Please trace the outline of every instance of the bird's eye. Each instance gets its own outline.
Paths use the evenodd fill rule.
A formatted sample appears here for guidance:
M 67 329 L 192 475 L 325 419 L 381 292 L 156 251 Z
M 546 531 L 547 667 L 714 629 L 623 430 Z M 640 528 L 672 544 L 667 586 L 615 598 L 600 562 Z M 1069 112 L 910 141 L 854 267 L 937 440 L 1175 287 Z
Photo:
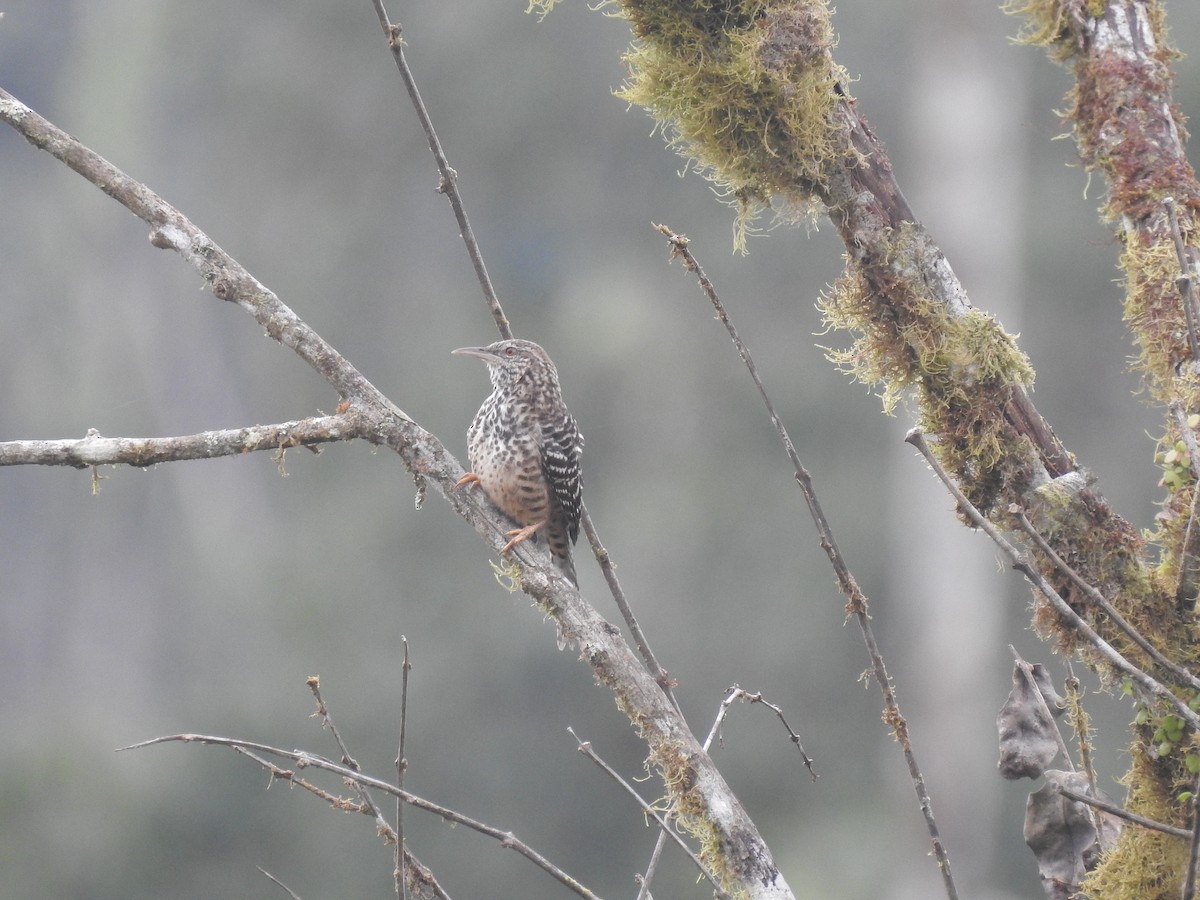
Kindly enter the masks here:
M 515 348 L 511 347 L 507 347 L 505 350 L 506 357 L 513 357 L 516 353 Z

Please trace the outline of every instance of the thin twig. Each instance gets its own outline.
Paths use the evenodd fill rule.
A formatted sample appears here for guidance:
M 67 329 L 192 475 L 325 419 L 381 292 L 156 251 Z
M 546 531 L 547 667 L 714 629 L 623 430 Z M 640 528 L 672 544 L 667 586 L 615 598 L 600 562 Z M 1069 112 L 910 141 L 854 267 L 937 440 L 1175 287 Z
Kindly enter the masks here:
M 648 670 L 682 716 L 682 712 L 673 694 L 674 683 L 667 672 L 658 662 L 625 596 L 607 549 L 603 545 L 585 506 L 582 511 L 581 522 L 585 533 L 612 595 Z
M 413 75 L 403 52 L 404 42 L 400 24 L 391 22 L 381 0 L 372 0 L 394 60 L 427 138 L 430 149 L 434 156 L 441 176 L 438 191 L 446 195 L 452 208 L 470 259 L 497 327 L 503 338 L 510 339 L 514 336 L 500 304 L 467 216 L 457 181 L 457 173 L 450 165 L 422 100 Z
M 1200 340 L 1197 335 L 1195 295 L 1195 280 L 1180 226 L 1175 202 L 1172 197 L 1165 197 L 1163 201 L 1181 273 L 1176 279 L 1176 284 L 1184 309 L 1188 336 L 1189 346 L 1193 359 L 1200 359 Z
M 1009 509 L 1015 516 L 1020 527 L 1059 570 L 1065 574 L 1105 615 L 1158 665 L 1170 672 L 1187 685 L 1200 690 L 1200 680 L 1188 670 L 1168 658 L 1160 652 L 1144 637 L 1114 608 L 1097 588 L 1089 583 L 1057 553 L 1033 525 L 1021 508 L 1013 506 Z
M 355 772 L 361 772 L 361 767 L 351 754 L 335 724 L 320 692 L 319 677 L 313 676 L 305 680 L 317 702 L 317 713 L 322 719 L 322 725 L 330 731 L 342 755 L 342 763 Z M 398 843 L 398 839 L 395 831 L 383 815 L 381 810 L 365 787 L 354 783 L 355 789 L 365 806 L 375 818 L 380 831 L 393 841 Z
M 1192 487 L 1192 500 L 1182 542 L 1179 549 L 1180 557 L 1177 567 L 1178 573 L 1175 595 L 1177 605 L 1181 610 L 1195 606 L 1197 589 L 1196 581 L 1200 567 L 1200 449 L 1193 429 L 1188 422 L 1188 417 L 1181 400 L 1175 399 L 1168 405 L 1188 454 L 1189 464 L 1194 480 Z
M 1200 859 L 1200 797 L 1197 792 L 1200 792 L 1200 776 L 1198 776 L 1194 785 L 1192 798 L 1193 816 L 1190 838 L 1189 861 L 1182 893 L 1182 900 L 1193 900 L 1196 892 L 1197 866 Z
M 356 760 L 352 757 L 335 724 L 321 694 L 320 689 L 319 677 L 311 676 L 306 679 L 306 684 L 310 689 L 317 704 L 316 714 L 322 718 L 322 726 L 330 731 L 342 755 L 342 763 L 358 773 L 362 769 Z
M 804 750 L 799 735 L 791 728 L 784 715 L 781 707 L 765 699 L 761 693 L 747 691 L 734 684 L 729 688 L 721 705 L 721 711 L 714 725 L 714 730 L 719 726 L 731 704 L 736 700 L 740 700 L 753 704 L 760 704 L 770 709 L 774 712 L 789 735 L 789 738 L 801 754 L 803 763 L 815 783 L 818 777 L 813 768 L 813 761 Z M 712 735 L 710 732 L 709 740 L 704 745 L 707 751 Z
M 1060 785 L 1056 787 L 1058 792 L 1069 799 L 1080 802 L 1140 826 L 1180 838 L 1190 838 L 1192 830 L 1167 825 L 1131 812 L 1121 807 L 1098 798 L 1084 795 Z
M 288 893 L 292 900 L 303 900 L 300 896 L 272 874 L 260 866 L 255 866 L 261 873 Z
M 975 527 L 982 529 L 1009 559 L 1012 566 L 1023 574 L 1053 607 L 1057 613 L 1074 627 L 1114 668 L 1128 676 L 1142 688 L 1171 704 L 1192 728 L 1200 730 L 1200 718 L 1186 703 L 1153 677 L 1132 663 L 1104 639 L 1062 598 L 1022 552 L 1009 542 L 990 521 L 974 506 L 935 458 L 921 430 L 914 427 L 906 437 L 905 441 L 916 447 L 953 496 Z
M 1197 866 L 1200 859 L 1200 796 L 1196 793 L 1200 791 L 1200 776 L 1198 776 L 1194 785 L 1191 801 L 1193 808 L 1193 817 L 1190 837 L 1189 858 L 1187 871 L 1181 896 L 1183 900 L 1193 900 L 1196 892 Z
M 793 466 L 795 480 L 801 490 L 817 530 L 820 542 L 835 572 L 840 590 L 847 599 L 846 612 L 855 617 L 872 663 L 872 672 L 884 698 L 885 717 L 901 747 L 926 825 L 948 900 L 957 900 L 957 890 L 951 873 L 950 860 L 934 818 L 931 801 L 909 737 L 907 723 L 900 711 L 898 701 L 871 626 L 867 598 L 858 586 L 841 553 L 815 491 L 810 475 L 803 465 L 792 441 L 765 389 L 749 352 L 729 318 L 713 285 L 690 251 L 688 239 L 662 224 L 656 229 L 670 241 L 673 259 L 680 258 L 686 269 L 698 278 L 702 291 L 713 305 L 753 380 Z
M 394 785 L 323 757 L 298 750 L 287 750 L 256 742 L 218 736 L 184 733 L 159 737 L 120 748 L 118 752 L 134 750 L 171 742 L 196 743 L 228 747 L 245 755 L 255 752 L 295 761 L 298 768 L 316 768 L 338 775 L 356 786 L 378 790 L 392 795 L 411 805 L 495 839 L 504 847 L 516 851 L 580 896 L 592 900 L 599 900 L 595 894 L 510 832 L 489 825 L 401 789 Z M 254 760 L 271 769 L 273 777 L 298 782 L 294 773 L 279 768 L 255 755 Z M 368 815 L 372 814 L 365 804 L 352 809 Z
M 581 740 L 571 727 L 567 727 L 568 732 L 577 740 L 579 750 L 636 800 L 643 812 L 655 820 L 664 834 L 668 835 L 682 848 L 705 878 L 711 883 L 717 897 L 727 900 L 732 900 L 729 894 L 724 891 L 715 877 L 654 805 L 643 799 L 625 779 L 595 753 L 590 742 Z
M 401 696 L 400 726 L 397 757 L 395 762 L 397 770 L 397 787 L 403 791 L 408 762 L 404 751 L 405 747 L 409 672 L 411 668 L 409 657 L 409 646 L 406 636 L 401 635 L 403 650 Z M 404 859 L 403 802 L 397 797 L 396 804 L 396 827 L 397 839 L 395 861 L 395 873 L 397 893 L 401 900 L 406 900 L 407 896 L 404 868 Z
M 1090 725 L 1088 716 L 1083 707 L 1081 685 L 1079 680 L 1074 674 L 1070 659 L 1066 659 L 1065 664 L 1068 671 L 1068 677 L 1065 685 L 1072 724 L 1077 736 L 1081 761 L 1092 795 L 1099 796 L 1098 779 L 1091 750 Z M 1093 809 L 1094 827 L 1099 838 L 1103 824 L 1098 811 Z

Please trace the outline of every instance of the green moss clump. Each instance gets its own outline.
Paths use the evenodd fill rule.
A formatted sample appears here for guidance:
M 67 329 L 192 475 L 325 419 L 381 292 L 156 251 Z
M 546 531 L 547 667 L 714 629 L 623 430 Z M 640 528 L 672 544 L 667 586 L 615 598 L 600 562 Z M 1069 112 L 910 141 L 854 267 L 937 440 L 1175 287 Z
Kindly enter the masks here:
M 1029 478 L 1033 450 L 1025 439 L 1017 435 L 1003 413 L 1014 387 L 1029 387 L 1033 383 L 1034 371 L 1013 340 L 992 317 L 968 307 L 953 309 L 926 289 L 918 271 L 929 271 L 929 256 L 936 249 L 919 225 L 907 224 L 891 233 L 886 259 L 852 266 L 819 301 L 827 329 L 847 330 L 859 335 L 847 349 L 825 349 L 829 358 L 856 379 L 869 385 L 881 385 L 885 413 L 892 413 L 898 401 L 914 389 L 919 397 L 922 429 L 938 437 L 934 450 L 974 504 L 986 514 L 1005 490 L 1018 490 Z
M 830 55 L 835 42 L 828 5 L 818 0 L 786 2 L 695 2 L 683 10 L 677 2 L 623 2 L 620 13 L 633 24 L 635 41 L 625 58 L 630 74 L 619 96 L 646 109 L 663 124 L 665 139 L 737 205 L 742 226 L 777 199 L 783 216 L 799 218 L 810 214 L 826 180 L 829 165 L 851 153 L 844 128 L 834 122 L 834 107 L 850 79 Z
M 1067 7 L 1061 0 L 1009 0 L 1001 5 L 1005 13 L 1026 19 L 1016 38 L 1017 42 L 1029 45 L 1046 47 L 1056 59 L 1062 60 L 1071 55 L 1075 48 L 1070 34 Z
M 1097 898 L 1136 898 L 1140 900 L 1176 900 L 1179 895 L 1179 879 L 1168 874 L 1186 872 L 1188 861 L 1188 841 L 1148 829 L 1126 826 L 1116 846 L 1104 856 L 1099 865 L 1081 885 L 1081 895 Z M 1161 785 L 1174 781 L 1158 777 L 1162 762 L 1146 744 L 1139 742 L 1132 747 L 1133 766 L 1123 781 L 1129 791 L 1125 806 L 1128 810 L 1155 820 L 1180 827 L 1189 827 L 1186 812 L 1175 798 L 1177 791 L 1164 791 Z M 1179 789 L 1194 782 L 1194 777 L 1181 782 Z

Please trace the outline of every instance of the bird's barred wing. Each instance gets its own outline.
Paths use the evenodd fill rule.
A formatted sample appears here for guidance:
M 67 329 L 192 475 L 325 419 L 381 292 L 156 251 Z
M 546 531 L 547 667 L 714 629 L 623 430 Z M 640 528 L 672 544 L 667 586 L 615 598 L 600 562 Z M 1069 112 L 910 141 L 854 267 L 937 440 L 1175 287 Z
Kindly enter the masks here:
M 567 415 L 564 419 L 543 431 L 542 458 L 544 470 L 550 487 L 552 504 L 564 519 L 571 542 L 577 541 L 582 510 L 582 493 L 583 483 L 581 465 L 583 438 L 573 418 Z

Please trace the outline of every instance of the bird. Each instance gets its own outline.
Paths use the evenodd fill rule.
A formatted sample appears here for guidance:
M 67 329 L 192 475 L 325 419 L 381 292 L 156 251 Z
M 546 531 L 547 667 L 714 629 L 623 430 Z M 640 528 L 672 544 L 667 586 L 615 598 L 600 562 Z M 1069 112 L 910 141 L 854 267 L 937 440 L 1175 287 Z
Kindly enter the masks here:
M 583 508 L 581 459 L 584 439 L 563 400 L 557 369 L 544 349 L 534 342 L 508 338 L 483 347 L 466 347 L 453 350 L 453 354 L 478 358 L 487 363 L 492 389 L 468 428 L 468 458 L 471 470 L 458 481 L 458 486 L 479 484 L 490 501 L 520 526 L 506 533 L 509 539 L 501 554 L 544 531 L 554 564 L 578 587 L 578 582 L 570 548 L 577 540 Z

